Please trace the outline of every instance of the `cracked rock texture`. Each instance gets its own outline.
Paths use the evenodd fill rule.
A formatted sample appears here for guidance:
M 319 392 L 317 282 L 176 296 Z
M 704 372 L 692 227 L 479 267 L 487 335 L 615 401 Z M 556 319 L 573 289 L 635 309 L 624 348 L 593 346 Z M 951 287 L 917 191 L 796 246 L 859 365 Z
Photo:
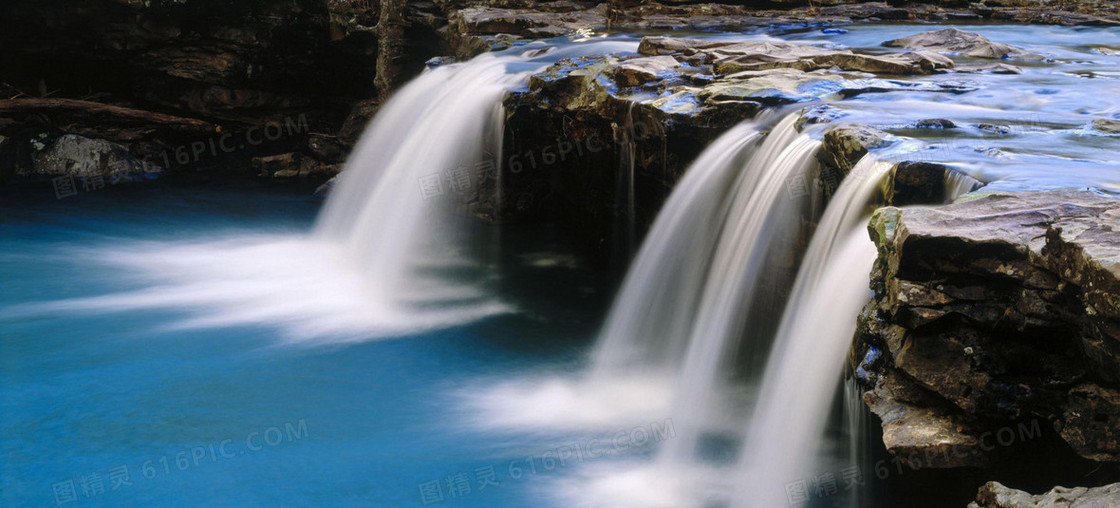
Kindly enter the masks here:
M 863 399 L 884 421 L 884 440 L 889 450 L 904 457 L 952 442 L 966 443 L 984 430 L 1038 418 L 1054 429 L 1073 451 L 1084 458 L 1105 462 L 1120 462 L 1120 200 L 1083 189 L 1019 193 L 977 193 L 943 207 L 883 208 L 874 213 L 869 229 L 880 253 L 871 280 L 875 295 L 862 315 L 856 353 L 874 350 L 877 360 L 862 366 L 870 390 Z M 982 453 L 922 464 L 915 467 L 953 467 L 986 463 Z M 930 433 L 913 433 L 912 426 L 929 427 Z M 890 425 L 901 418 L 908 423 L 901 428 Z

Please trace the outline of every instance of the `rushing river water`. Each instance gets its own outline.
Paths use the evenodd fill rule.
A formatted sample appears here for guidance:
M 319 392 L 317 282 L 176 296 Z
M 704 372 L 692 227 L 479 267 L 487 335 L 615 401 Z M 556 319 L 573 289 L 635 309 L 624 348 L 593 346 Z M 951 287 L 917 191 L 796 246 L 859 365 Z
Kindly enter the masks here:
M 742 387 L 719 375 L 723 356 L 750 326 L 734 317 L 764 267 L 734 263 L 744 259 L 766 260 L 790 241 L 767 226 L 791 220 L 785 204 L 762 190 L 769 171 L 805 172 L 818 144 L 774 119 L 736 128 L 700 158 L 708 172 L 680 184 L 685 197 L 671 198 L 642 252 L 614 307 L 600 345 L 593 346 L 610 304 L 605 275 L 582 265 L 559 231 L 506 228 L 439 218 L 417 197 L 394 194 L 395 185 L 415 191 L 415 178 L 459 160 L 483 157 L 495 100 L 529 73 L 563 57 L 635 51 L 638 38 L 618 36 L 560 43 L 548 54 L 539 43 L 472 64 L 473 76 L 438 68 L 410 86 L 417 102 L 446 91 L 449 100 L 477 100 L 451 116 L 439 109 L 386 111 L 384 132 L 371 128 L 349 170 L 351 181 L 314 223 L 321 204 L 297 189 L 171 185 L 105 189 L 56 202 L 4 194 L 0 207 L 0 396 L 0 504 L 7 506 L 85 506 L 212 505 L 525 507 L 530 506 L 699 506 L 705 501 L 749 507 L 761 474 L 798 475 L 803 456 L 829 463 L 816 440 L 839 379 L 833 352 L 808 362 L 822 387 L 791 408 L 775 395 L 797 375 L 787 360 L 819 351 L 795 339 L 813 331 L 802 312 L 817 320 L 831 306 L 813 293 L 840 288 L 860 299 L 870 244 L 851 239 L 883 165 L 869 158 L 840 200 L 843 207 L 816 211 L 823 224 L 796 279 L 787 273 L 795 304 L 766 327 L 783 341 Z M 1087 186 L 1120 194 L 1117 139 L 1088 128 L 1093 118 L 1120 118 L 1120 59 L 1093 48 L 1120 48 L 1118 29 L 1003 26 L 964 27 L 1053 59 L 1048 62 L 1019 62 L 1023 75 L 943 74 L 912 79 L 962 83 L 978 90 L 961 94 L 902 92 L 869 94 L 831 104 L 850 120 L 869 123 L 904 138 L 879 157 L 950 162 L 995 190 Z M 885 51 L 880 42 L 930 29 L 929 25 L 854 25 L 835 30 L 728 36 L 737 39 L 787 39 Z M 690 227 L 722 216 L 742 221 L 717 235 Z M 805 415 L 786 432 L 764 418 L 785 409 Z M 959 130 L 914 129 L 914 121 L 948 117 Z M 623 333 L 629 329 L 670 331 L 650 346 Z M 682 259 L 656 255 L 683 242 L 700 248 Z M 647 300 L 657 288 L 678 288 L 688 297 Z M 449 129 L 437 147 L 423 129 Z M 746 286 L 720 286 L 714 282 L 731 273 Z M 738 439 L 755 455 L 734 457 Z M 753 405 L 774 410 L 748 419 Z M 821 504 L 839 504 L 855 498 L 839 495 Z M 463 88 L 483 79 L 489 90 Z M 829 268 L 834 258 L 851 273 Z M 832 330 L 843 341 L 848 324 Z M 767 140 L 758 132 L 779 125 Z

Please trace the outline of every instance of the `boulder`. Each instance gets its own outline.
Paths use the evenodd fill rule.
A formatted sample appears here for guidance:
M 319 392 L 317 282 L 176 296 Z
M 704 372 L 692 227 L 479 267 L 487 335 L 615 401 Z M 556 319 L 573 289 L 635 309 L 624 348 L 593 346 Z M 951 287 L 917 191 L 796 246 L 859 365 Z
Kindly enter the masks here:
M 932 119 L 923 119 L 913 123 L 910 127 L 918 129 L 952 129 L 958 127 L 955 123 L 947 119 L 937 118 Z
M 628 60 L 617 67 L 614 74 L 619 84 L 623 86 L 633 86 L 657 79 L 673 71 L 679 64 L 676 59 L 671 56 L 650 56 L 652 57 L 637 58 Z
M 1120 506 L 1120 482 L 1093 488 L 1080 487 L 1073 488 L 1057 487 L 1044 494 L 1036 495 L 1007 487 L 998 482 L 988 482 L 978 490 L 976 501 L 969 504 L 967 508 L 1107 508 Z
M 338 137 L 319 133 L 312 133 L 308 135 L 307 146 L 307 151 L 314 157 L 320 160 L 331 163 L 339 163 L 344 161 L 348 150 L 346 146 Z
M 991 11 L 990 15 L 992 19 L 1003 20 L 1011 20 L 1022 23 L 1053 24 L 1071 26 L 1120 26 L 1120 16 L 1117 12 L 1114 2 L 1097 2 L 1090 0 L 1062 4 L 1063 10 L 1055 10 L 1047 3 L 1038 2 L 1033 4 L 1029 2 L 1017 6 Z M 1107 9 L 1113 12 L 1103 12 Z M 1081 12 L 1070 12 L 1076 10 Z
M 949 202 L 960 194 L 974 191 L 982 186 L 982 183 L 968 175 L 946 165 L 921 161 L 903 161 L 893 167 L 887 181 L 886 198 L 889 204 L 896 206 L 943 203 Z
M 905 48 L 915 50 L 929 50 L 938 52 L 959 54 L 972 57 L 1001 59 L 1008 58 L 1039 60 L 1044 59 L 1040 55 L 1032 54 L 1013 46 L 992 41 L 980 34 L 961 30 L 954 28 L 948 28 L 939 30 L 925 32 L 910 36 L 885 42 L 883 46 Z
M 884 2 L 861 2 L 848 4 L 826 6 L 821 8 L 821 13 L 827 15 L 838 16 L 842 16 L 854 19 L 867 19 L 871 18 L 897 20 L 906 20 L 911 19 L 912 15 L 910 11 L 904 8 L 891 6 Z
M 818 153 L 818 157 L 825 166 L 839 171 L 841 175 L 846 175 L 857 162 L 872 149 L 888 145 L 893 142 L 891 135 L 883 131 L 868 126 L 857 124 L 847 124 L 835 127 L 825 133 L 821 150 Z
M 699 51 L 729 46 L 735 43 L 724 41 L 714 41 L 664 36 L 646 36 L 639 43 L 638 52 L 645 55 L 670 55 L 679 53 L 694 54 Z
M 905 379 L 924 394 L 923 398 L 910 397 L 912 424 L 937 428 L 945 423 L 930 415 L 966 415 L 974 428 L 993 428 L 1034 415 L 1048 421 L 1074 452 L 1090 460 L 1120 462 L 1117 431 L 1120 427 L 1120 221 L 1120 200 L 1087 190 L 1062 190 L 1040 192 L 971 194 L 950 205 L 936 207 L 884 208 L 875 212 L 869 230 L 879 252 L 871 283 L 876 295 L 862 317 L 857 351 L 875 346 L 884 356 L 867 378 L 882 399 L 891 379 Z M 936 446 L 934 437 L 923 443 L 920 435 L 905 441 L 907 447 Z
M 1120 390 L 1105 388 L 1086 382 L 1070 390 L 1068 403 L 1062 416 L 1061 436 L 1076 451 L 1082 456 L 1099 461 L 1115 461 L 1115 457 L 1120 456 L 1120 429 L 1117 425 L 1120 421 Z
M 104 177 L 113 183 L 142 180 L 160 172 L 161 168 L 143 163 L 135 158 L 125 146 L 105 140 L 87 138 L 76 135 L 69 134 L 60 136 L 47 144 L 33 141 L 35 148 L 42 147 L 33 157 L 33 166 L 29 169 L 17 170 L 17 177 L 28 180 L 32 180 L 45 177 L 72 176 L 82 178 Z

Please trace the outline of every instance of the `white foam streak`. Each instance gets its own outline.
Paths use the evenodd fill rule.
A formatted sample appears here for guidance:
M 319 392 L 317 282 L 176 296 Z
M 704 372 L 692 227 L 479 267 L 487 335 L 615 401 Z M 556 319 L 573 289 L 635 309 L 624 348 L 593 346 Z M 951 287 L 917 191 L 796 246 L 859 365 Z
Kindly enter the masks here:
M 469 306 L 454 310 L 399 312 L 355 273 L 361 270 L 350 252 L 333 243 L 310 240 L 300 235 L 250 237 L 204 242 L 124 244 L 98 251 L 77 254 L 126 275 L 143 288 L 100 296 L 27 304 L 6 309 L 6 315 L 36 315 L 56 313 L 119 313 L 163 310 L 182 315 L 162 329 L 166 331 L 203 329 L 266 324 L 281 331 L 282 340 L 293 342 L 330 337 L 332 342 L 358 340 L 373 336 L 388 337 L 453 324 L 508 310 L 500 304 Z
M 580 379 L 556 375 L 464 389 L 458 398 L 466 401 L 466 412 L 481 428 L 526 431 L 546 430 L 553 431 L 598 431 L 629 428 L 646 423 L 665 419 L 672 387 L 665 376 L 635 374 L 627 377 Z

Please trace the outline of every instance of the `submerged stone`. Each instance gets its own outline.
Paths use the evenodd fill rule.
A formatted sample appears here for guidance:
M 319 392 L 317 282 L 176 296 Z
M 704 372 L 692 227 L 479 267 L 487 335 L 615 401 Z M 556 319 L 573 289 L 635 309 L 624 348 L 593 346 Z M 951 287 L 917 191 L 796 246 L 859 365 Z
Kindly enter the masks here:
M 956 124 L 949 120 L 945 119 L 924 119 L 916 122 L 911 126 L 914 128 L 921 129 L 925 128 L 938 129 L 948 129 L 957 128 Z
M 841 89 L 843 78 L 837 75 L 822 73 L 808 73 L 793 69 L 779 69 L 755 71 L 745 71 L 730 75 L 707 86 L 698 94 L 702 97 L 709 97 L 719 100 L 761 99 L 765 102 L 776 104 L 795 102 L 814 99 L 833 94 Z
M 976 125 L 979 130 L 988 132 L 993 134 L 1002 135 L 1008 135 L 1012 133 L 1011 127 L 1005 125 L 1001 125 L 986 123 L 981 123 Z
M 976 73 L 999 74 L 1020 74 L 1024 71 L 1019 67 L 1004 63 L 991 63 L 991 64 L 960 66 L 954 68 L 955 72 L 964 73 Z

